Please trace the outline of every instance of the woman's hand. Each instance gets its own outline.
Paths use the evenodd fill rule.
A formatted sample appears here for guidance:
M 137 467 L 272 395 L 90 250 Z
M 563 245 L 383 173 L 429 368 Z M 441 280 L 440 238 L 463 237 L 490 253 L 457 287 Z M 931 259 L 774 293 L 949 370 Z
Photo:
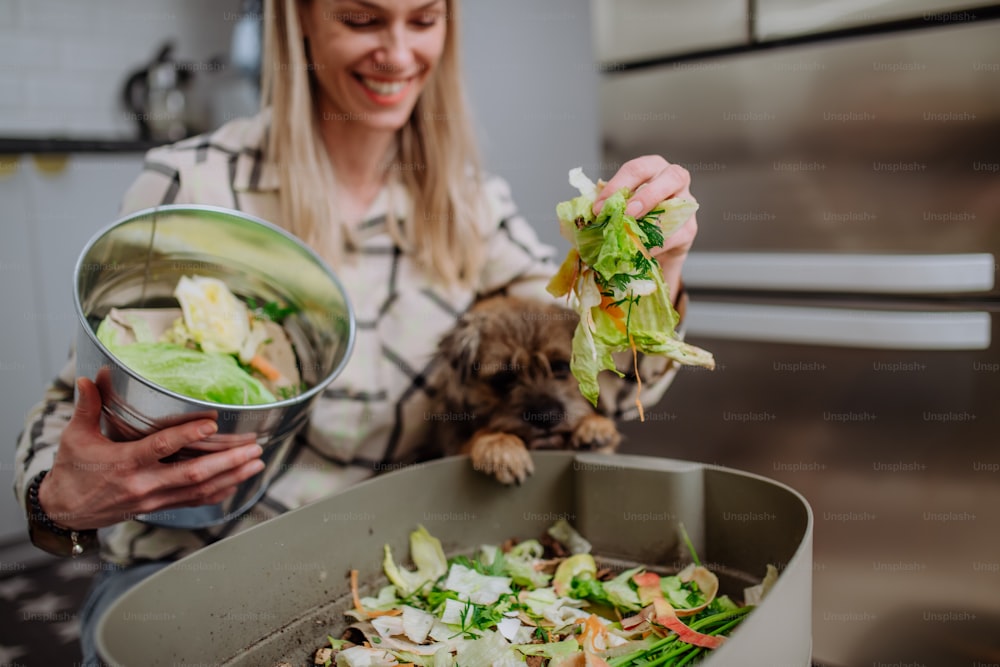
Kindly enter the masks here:
M 595 200 L 594 209 L 595 214 L 599 213 L 605 199 L 624 187 L 633 193 L 627 204 L 626 213 L 636 218 L 642 217 L 663 200 L 672 197 L 694 199 L 690 192 L 691 177 L 688 171 L 679 165 L 669 163 L 662 156 L 650 155 L 633 159 L 623 164 L 616 174 L 608 181 Z M 662 247 L 649 250 L 660 263 L 665 281 L 669 287 L 672 302 L 676 302 L 680 281 L 682 266 L 697 234 L 697 217 L 693 215 L 682 226 L 665 238 Z
M 140 440 L 129 442 L 112 441 L 102 434 L 100 424 L 102 402 L 98 387 L 88 379 L 80 377 L 77 381 L 78 398 L 73 416 L 62 434 L 54 465 L 39 487 L 39 503 L 52 520 L 68 529 L 81 530 L 104 527 L 126 520 L 134 519 L 136 515 L 165 509 L 218 503 L 234 493 L 238 484 L 262 470 L 264 465 L 260 458 L 262 451 L 253 434 L 236 439 L 232 448 L 176 463 L 161 463 L 160 460 L 215 433 L 218 427 L 214 421 L 201 419 L 164 429 Z

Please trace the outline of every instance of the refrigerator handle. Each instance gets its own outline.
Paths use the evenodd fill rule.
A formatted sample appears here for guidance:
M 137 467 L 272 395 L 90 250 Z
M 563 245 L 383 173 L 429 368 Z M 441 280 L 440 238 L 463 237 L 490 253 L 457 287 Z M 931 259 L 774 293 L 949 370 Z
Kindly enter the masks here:
M 854 254 L 790 253 L 692 252 L 684 264 L 685 283 L 691 288 L 776 290 L 894 294 L 918 294 L 972 293 L 993 290 L 996 265 L 994 255 L 987 253 L 943 254 Z
M 988 312 L 916 312 L 725 303 L 694 300 L 687 306 L 686 331 L 688 337 L 697 338 L 704 337 L 752 341 L 860 348 L 927 350 L 979 350 L 989 348 L 991 339 L 991 318 Z

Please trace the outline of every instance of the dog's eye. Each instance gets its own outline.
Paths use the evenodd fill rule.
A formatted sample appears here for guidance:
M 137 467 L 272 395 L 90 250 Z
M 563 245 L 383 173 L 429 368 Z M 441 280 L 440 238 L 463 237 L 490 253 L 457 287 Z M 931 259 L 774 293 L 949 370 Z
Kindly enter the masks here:
M 517 375 L 511 371 L 503 371 L 490 376 L 487 381 L 494 390 L 499 391 L 504 391 L 508 390 L 513 386 L 517 379 Z
M 550 368 L 554 376 L 559 379 L 564 379 L 568 377 L 570 373 L 570 363 L 565 360 L 552 360 L 550 363 Z

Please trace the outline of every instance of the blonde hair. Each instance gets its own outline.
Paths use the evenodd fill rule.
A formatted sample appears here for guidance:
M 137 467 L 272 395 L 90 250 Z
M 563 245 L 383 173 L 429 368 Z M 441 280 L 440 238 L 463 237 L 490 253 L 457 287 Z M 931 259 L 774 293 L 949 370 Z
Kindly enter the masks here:
M 387 227 L 395 242 L 419 264 L 434 281 L 447 287 L 475 285 L 485 257 L 485 240 L 479 228 L 485 205 L 481 197 L 479 162 L 461 82 L 458 36 L 458 0 L 448 0 L 446 18 L 448 22 L 443 53 L 405 126 L 397 134 L 397 152 L 387 169 L 396 172 L 411 204 L 408 215 L 400 220 L 390 208 Z M 333 184 L 333 169 L 320 136 L 311 75 L 298 14 L 299 0 L 266 0 L 262 96 L 262 107 L 272 109 L 267 159 L 279 165 L 282 224 L 312 247 L 335 268 L 343 263 L 346 249 L 353 243 L 349 229 L 339 213 Z

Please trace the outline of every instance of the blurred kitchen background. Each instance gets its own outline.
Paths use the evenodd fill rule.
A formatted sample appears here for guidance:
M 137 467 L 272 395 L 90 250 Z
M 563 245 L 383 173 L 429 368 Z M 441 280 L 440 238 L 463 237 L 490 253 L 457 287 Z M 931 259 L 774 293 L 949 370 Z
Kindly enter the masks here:
M 564 250 L 554 216 L 555 203 L 572 195 L 565 176 L 573 165 L 607 178 L 629 157 L 658 152 L 691 170 L 699 210 L 700 236 L 685 273 L 692 300 L 687 326 L 690 340 L 716 353 L 717 371 L 684 370 L 660 406 L 647 406 L 648 422 L 627 424 L 625 451 L 704 461 L 749 470 L 787 483 L 804 494 L 815 510 L 814 651 L 817 663 L 830 666 L 1000 664 L 1000 440 L 995 402 L 1000 396 L 1000 355 L 990 336 L 997 319 L 996 257 L 1000 244 L 1000 5 L 966 0 L 509 0 L 501 4 L 471 0 L 462 6 L 466 78 L 487 165 L 510 180 L 517 201 L 542 238 Z M 0 422 L 8 448 L 0 463 L 0 486 L 10 487 L 15 439 L 25 414 L 64 360 L 74 328 L 70 278 L 79 250 L 96 231 L 115 220 L 121 195 L 138 173 L 147 147 L 205 130 L 256 109 L 260 6 L 238 0 L 0 0 L 0 288 L 6 316 L 0 320 Z M 0 494 L 0 564 L 37 559 L 10 491 Z
M 996 278 L 1000 227 L 1000 5 L 965 1 L 717 0 L 708 3 L 627 1 L 595 3 L 595 58 L 606 67 L 599 86 L 604 161 L 612 165 L 641 152 L 661 153 L 691 170 L 701 232 L 684 273 L 691 296 L 688 337 L 716 354 L 716 371 L 685 370 L 645 424 L 628 424 L 629 449 L 740 468 L 783 481 L 805 495 L 815 512 L 814 660 L 826 665 L 1000 665 L 1000 411 L 1000 350 L 991 337 L 1000 312 Z

